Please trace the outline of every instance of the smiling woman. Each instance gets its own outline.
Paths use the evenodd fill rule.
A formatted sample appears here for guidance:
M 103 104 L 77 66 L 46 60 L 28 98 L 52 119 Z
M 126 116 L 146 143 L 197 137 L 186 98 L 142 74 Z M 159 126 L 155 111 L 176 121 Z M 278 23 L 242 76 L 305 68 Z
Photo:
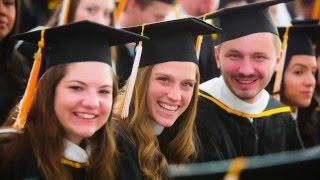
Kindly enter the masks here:
M 39 48 L 25 94 L 19 106 L 19 113 L 13 126 L 14 129 L 3 129 L 3 131 L 20 132 L 11 134 L 0 138 L 0 177 L 6 179 L 116 179 L 116 148 L 112 122 L 110 116 L 117 89 L 117 82 L 114 77 L 111 69 L 110 46 L 141 40 L 142 36 L 87 21 L 82 21 L 77 23 L 52 28 L 45 30 L 30 32 L 15 36 L 15 38 L 39 44 Z M 40 79 L 37 87 L 35 87 L 41 63 L 43 45 L 50 48 L 50 53 L 43 53 L 47 62 L 46 71 Z M 82 36 L 85 31 L 86 36 Z
M 130 154 L 126 154 L 133 160 L 132 166 L 138 167 L 142 173 L 139 177 L 139 173 L 135 174 L 136 177 L 149 179 L 165 179 L 165 169 L 169 163 L 179 164 L 182 163 L 192 162 L 196 155 L 196 134 L 194 130 L 194 123 L 197 106 L 199 78 L 198 62 L 194 46 L 195 42 L 196 36 L 200 34 L 209 34 L 217 31 L 216 29 L 202 21 L 194 18 L 183 19 L 152 24 L 150 24 L 143 28 L 146 35 L 150 37 L 149 41 L 143 42 L 143 48 L 140 63 L 136 80 L 134 80 L 134 74 L 132 73 L 130 79 L 124 87 L 125 94 L 121 94 L 117 100 L 114 117 L 118 122 L 117 136 L 121 144 L 128 144 L 136 149 Z M 129 90 L 132 84 L 134 84 L 132 98 L 129 108 L 128 116 L 126 117 L 126 110 L 125 106 L 130 96 Z M 128 28 L 128 30 L 137 33 L 141 31 L 141 27 Z M 121 145 L 118 150 L 126 153 L 126 146 Z

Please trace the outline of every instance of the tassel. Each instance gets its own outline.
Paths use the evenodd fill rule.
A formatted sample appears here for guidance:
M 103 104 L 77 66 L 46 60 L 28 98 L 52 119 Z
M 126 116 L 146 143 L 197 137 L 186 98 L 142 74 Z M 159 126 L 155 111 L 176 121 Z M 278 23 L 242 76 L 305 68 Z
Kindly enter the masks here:
M 237 180 L 241 179 L 239 177 L 242 170 L 245 169 L 246 164 L 245 159 L 246 158 L 240 157 L 233 159 L 230 164 L 230 166 L 228 172 L 225 176 L 223 180 Z
M 197 38 L 195 48 L 198 61 L 199 60 L 201 49 L 201 45 L 203 40 L 203 36 L 201 35 L 200 34 Z M 204 21 L 209 13 L 207 13 L 203 16 L 203 19 Z
M 121 118 L 123 119 L 128 117 L 133 91 L 139 66 L 142 53 L 142 41 L 140 41 L 136 48 L 136 53 L 132 70 L 130 76 L 128 80 L 127 88 L 125 93 L 125 97 L 121 113 Z M 141 37 L 142 36 L 144 35 L 144 29 L 145 25 L 142 25 Z
M 312 18 L 315 19 L 320 19 L 320 0 L 315 0 L 314 2 L 312 14 Z
M 119 20 L 120 16 L 124 9 L 127 3 L 127 0 L 120 0 L 119 4 L 115 12 L 114 13 L 114 20 L 115 24 L 117 24 Z
M 278 100 L 280 101 L 280 93 L 276 93 L 279 92 L 280 92 L 281 85 L 284 67 L 286 55 L 287 47 L 287 43 L 289 36 L 289 31 L 290 27 L 286 27 L 285 33 L 284 33 L 283 37 L 282 46 L 281 48 L 283 51 L 282 59 L 280 60 L 278 70 L 277 68 L 276 73 L 275 80 L 273 90 L 273 97 Z
M 71 2 L 71 0 L 63 0 L 61 10 L 59 17 L 58 25 L 62 25 L 67 24 L 69 19 L 68 20 L 70 8 Z
M 34 94 L 36 89 L 39 73 L 41 67 L 42 57 L 42 50 L 44 46 L 44 41 L 45 43 L 44 37 L 45 29 L 41 29 L 41 38 L 39 42 L 38 43 L 38 50 L 36 54 L 35 55 L 35 59 L 33 65 L 28 82 L 24 95 L 19 105 L 19 112 L 16 120 L 13 126 L 14 129 L 21 130 L 24 128 L 26 121 L 27 116 L 29 111 L 32 104 Z

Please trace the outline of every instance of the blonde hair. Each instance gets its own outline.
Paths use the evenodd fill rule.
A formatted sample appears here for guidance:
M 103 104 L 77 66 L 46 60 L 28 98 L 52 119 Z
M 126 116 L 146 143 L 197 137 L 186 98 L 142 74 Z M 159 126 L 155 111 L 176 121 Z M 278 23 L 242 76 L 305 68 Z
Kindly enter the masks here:
M 178 164 L 192 161 L 196 156 L 196 144 L 195 119 L 197 107 L 199 78 L 200 77 L 198 67 L 196 77 L 197 82 L 195 85 L 192 99 L 187 109 L 178 119 L 172 127 L 166 129 L 162 134 L 165 133 L 169 135 L 168 141 L 161 142 L 161 146 L 150 125 L 152 118 L 145 109 L 147 109 L 146 100 L 149 83 L 149 79 L 154 66 L 148 66 L 139 69 L 130 106 L 130 112 L 128 118 L 122 119 L 120 117 L 121 109 L 124 101 L 124 97 L 123 93 L 120 94 L 115 105 L 114 113 L 114 117 L 126 132 L 131 140 L 137 146 L 140 167 L 146 179 L 163 179 L 164 175 L 164 171 L 168 164 L 169 163 Z M 122 91 L 122 92 L 126 89 L 126 85 Z

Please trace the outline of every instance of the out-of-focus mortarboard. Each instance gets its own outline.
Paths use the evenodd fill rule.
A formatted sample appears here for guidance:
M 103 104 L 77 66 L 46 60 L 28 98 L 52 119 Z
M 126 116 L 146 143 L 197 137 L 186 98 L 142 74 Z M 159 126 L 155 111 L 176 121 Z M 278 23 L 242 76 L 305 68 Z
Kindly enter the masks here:
M 292 24 L 295 25 L 320 25 L 320 19 L 316 20 L 315 19 L 313 20 L 296 20 L 292 21 Z M 320 56 L 320 39 L 319 37 L 316 43 L 315 53 L 316 57 Z
M 206 19 L 212 19 L 215 26 L 220 27 L 223 31 L 223 35 L 219 35 L 217 40 L 219 44 L 220 43 L 231 40 L 236 39 L 248 35 L 261 32 L 269 32 L 278 35 L 278 32 L 268 11 L 268 7 L 276 4 L 283 3 L 291 1 L 292 0 L 271 0 L 262 2 L 255 3 L 251 3 L 246 5 L 228 8 L 224 8 L 215 12 L 204 15 Z
M 35 58 L 26 90 L 24 95 L 20 103 L 19 113 L 13 128 L 16 130 L 22 130 L 25 124 L 27 115 L 31 106 L 34 92 L 35 91 L 42 59 L 42 50 L 45 46 L 48 51 L 45 53 L 47 69 L 55 65 L 77 62 L 96 61 L 105 63 L 111 66 L 110 46 L 143 40 L 145 37 L 139 35 L 128 31 L 122 30 L 87 21 L 82 21 L 75 23 L 53 27 L 48 29 L 44 29 L 20 34 L 13 36 L 14 39 L 26 41 L 32 43 L 38 43 L 39 49 L 35 56 Z
M 292 56 L 297 55 L 304 55 L 315 56 L 315 51 L 314 46 L 320 39 L 320 25 L 314 24 L 315 25 L 309 24 L 302 24 L 302 22 L 297 23 L 293 22 L 293 26 L 289 27 L 288 33 L 288 37 L 286 54 L 284 68 L 285 70 L 288 65 Z M 287 27 L 279 27 L 278 29 L 281 40 L 283 40 L 283 36 L 285 32 Z
M 317 169 L 320 165 L 320 146 L 306 150 L 295 151 L 289 152 L 285 152 L 260 156 L 245 158 L 238 158 L 231 160 L 218 161 L 183 165 L 170 165 L 167 171 L 168 177 L 174 179 L 214 179 L 218 180 L 221 179 L 228 180 L 226 179 L 255 180 L 264 180 L 303 179 L 314 180 L 320 178 L 320 171 Z
M 180 19 L 144 25 L 135 27 L 125 28 L 127 30 L 136 33 L 145 35 L 151 38 L 147 41 L 143 42 L 143 51 L 141 48 L 136 54 L 141 57 L 136 58 L 132 70 L 132 72 L 129 78 L 127 90 L 127 100 L 125 101 L 123 110 L 122 117 L 127 117 L 129 110 L 129 106 L 131 99 L 133 88 L 135 81 L 137 70 L 140 67 L 144 67 L 149 65 L 153 65 L 170 61 L 191 62 L 198 64 L 198 61 L 195 49 L 195 45 L 196 39 L 198 35 L 209 34 L 220 32 L 221 30 L 199 19 L 195 18 L 183 18 L 185 19 Z

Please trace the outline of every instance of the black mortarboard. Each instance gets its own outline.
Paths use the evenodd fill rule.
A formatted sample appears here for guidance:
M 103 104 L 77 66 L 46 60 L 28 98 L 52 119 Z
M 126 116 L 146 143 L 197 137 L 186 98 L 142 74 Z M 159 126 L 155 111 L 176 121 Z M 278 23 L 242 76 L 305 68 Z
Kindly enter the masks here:
M 148 36 L 151 39 L 143 43 L 143 49 L 140 62 L 139 67 L 142 67 L 154 64 L 170 61 L 188 61 L 198 63 L 198 62 L 195 50 L 195 43 L 197 35 L 208 34 L 213 34 L 221 30 L 201 20 L 194 18 L 184 18 L 186 19 L 181 19 L 150 24 L 144 26 L 144 35 Z M 137 33 L 141 33 L 142 29 L 142 25 L 137 27 L 126 28 L 126 30 Z
M 300 25 L 295 25 L 293 21 L 293 26 L 289 27 L 286 55 L 284 68 L 285 70 L 289 63 L 292 56 L 297 55 L 306 55 L 315 56 L 315 51 L 313 45 L 314 44 L 320 39 L 320 25 L 302 25 L 300 22 Z M 282 39 L 284 34 L 286 30 L 286 27 L 280 27 L 278 28 L 280 37 Z
M 229 160 L 183 165 L 173 165 L 169 166 L 167 173 L 170 179 L 217 179 L 215 180 L 224 179 L 229 179 L 225 176 L 233 176 L 233 179 L 239 179 L 244 180 L 253 179 L 262 180 L 303 179 L 311 180 L 320 178 L 320 171 L 317 169 L 320 165 L 320 147 L 311 148 L 311 149 L 296 151 L 279 153 L 246 158 L 241 158 L 236 160 Z
M 219 27 L 223 30 L 223 34 L 218 36 L 217 42 L 221 43 L 230 40 L 238 38 L 255 33 L 264 32 L 269 32 L 278 35 L 277 29 L 273 22 L 273 21 L 268 11 L 268 7 L 277 4 L 292 1 L 290 0 L 272 0 L 268 1 L 248 4 L 246 5 L 228 8 L 224 8 L 215 12 L 204 15 L 206 19 L 213 19 L 213 24 Z
M 46 54 L 47 68 L 57 65 L 62 64 L 76 62 L 97 61 L 106 63 L 111 66 L 110 46 L 115 45 L 122 44 L 130 42 L 143 40 L 145 37 L 123 30 L 117 29 L 110 27 L 87 21 L 82 21 L 76 23 L 53 27 L 48 29 L 43 29 L 39 31 L 36 31 L 19 34 L 14 36 L 15 39 L 34 43 L 38 43 L 39 48 L 36 54 L 33 66 L 30 75 L 27 87 L 24 95 L 20 103 L 18 116 L 13 126 L 14 129 L 19 130 L 23 130 L 29 110 L 31 106 L 33 97 L 37 82 L 42 60 L 42 50 L 45 46 L 50 51 Z
M 127 31 L 106 26 L 92 22 L 88 21 L 82 21 L 74 23 L 61 26 L 53 27 L 46 30 L 44 36 L 44 45 L 49 49 L 47 66 L 48 68 L 55 65 L 73 62 L 84 61 L 96 61 L 105 62 L 111 64 L 110 50 L 110 46 L 132 42 L 141 40 L 144 38 L 139 35 Z M 21 40 L 33 43 L 37 43 L 41 37 L 41 31 L 35 31 L 19 34 L 14 36 L 15 39 Z
M 143 45 L 139 44 L 136 49 L 137 49 L 136 55 L 130 77 L 129 77 L 125 101 L 122 109 L 121 116 L 123 118 L 127 117 L 129 113 L 129 108 L 131 101 L 132 94 L 137 74 L 138 68 L 170 61 L 193 62 L 198 64 L 198 61 L 195 48 L 195 43 L 198 35 L 209 34 L 215 33 L 221 30 L 199 19 L 195 18 L 183 18 L 185 19 L 180 19 L 155 23 L 134 27 L 126 28 L 126 30 L 140 34 L 147 35 L 150 39 L 147 41 L 143 42 Z
M 292 23 L 294 25 L 320 25 L 320 20 L 293 20 Z M 320 56 L 320 39 L 319 37 L 316 43 L 316 47 L 315 52 L 316 57 Z

